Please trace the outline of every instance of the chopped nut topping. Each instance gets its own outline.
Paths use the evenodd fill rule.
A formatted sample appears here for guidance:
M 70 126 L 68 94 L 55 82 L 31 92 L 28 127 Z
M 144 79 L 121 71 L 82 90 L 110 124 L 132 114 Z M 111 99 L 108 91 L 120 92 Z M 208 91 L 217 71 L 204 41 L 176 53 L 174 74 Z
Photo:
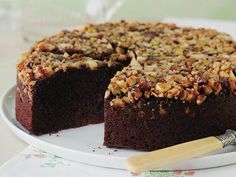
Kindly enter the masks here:
M 236 94 L 236 43 L 230 35 L 209 29 L 180 28 L 172 24 L 131 23 L 125 22 L 108 23 L 93 25 L 88 25 L 83 28 L 72 31 L 64 31 L 58 34 L 44 39 L 35 44 L 30 52 L 23 54 L 17 65 L 17 69 L 18 77 L 25 87 L 26 92 L 30 95 L 34 86 L 38 80 L 49 77 L 59 71 L 67 71 L 68 68 L 86 68 L 95 70 L 102 66 L 113 67 L 127 65 L 113 77 L 108 87 L 109 92 L 106 93 L 105 99 L 112 95 L 115 98 L 111 101 L 111 105 L 118 105 L 122 107 L 126 104 L 137 102 L 141 99 L 153 97 L 159 98 L 176 99 L 189 102 L 203 103 L 208 95 L 214 94 L 218 94 L 224 89 L 228 89 Z
M 127 82 L 128 86 L 132 86 L 136 84 L 138 82 L 138 78 L 135 76 L 130 76 L 130 77 L 126 79 L 126 84 Z
M 157 87 L 155 87 L 158 92 L 159 93 L 163 93 L 171 89 L 171 85 L 167 83 L 159 82 L 161 83 L 157 83 L 156 86 Z
M 127 88 L 127 85 L 125 81 L 123 80 L 120 80 L 116 81 L 117 85 L 121 88 Z
M 173 88 L 169 90 L 168 90 L 166 94 L 167 98 L 172 98 L 176 96 L 178 93 L 179 95 L 180 90 L 177 88 Z
M 124 107 L 125 105 L 123 100 L 118 98 L 114 99 L 111 103 L 113 104 L 110 106 L 114 106 L 112 105 L 119 107 Z
M 124 95 L 118 94 L 114 95 L 118 98 L 123 98 L 131 92 L 135 92 L 139 87 L 140 89 L 136 94 L 141 96 L 140 92 L 142 92 L 142 97 L 146 98 L 155 97 L 159 98 L 178 99 L 184 102 L 195 102 L 200 105 L 203 104 L 207 96 L 213 94 L 219 94 L 223 89 L 231 89 L 235 94 L 236 80 L 235 72 L 236 68 L 236 55 L 235 42 L 229 35 L 212 30 L 207 29 L 179 28 L 175 26 L 170 26 L 154 25 L 150 28 L 155 31 L 155 35 L 148 33 L 150 29 L 146 29 L 144 37 L 140 31 L 135 38 L 132 38 L 134 42 L 131 49 L 134 51 L 134 55 L 130 65 L 126 67 L 113 78 L 116 80 L 120 80 L 122 76 L 128 87 L 128 92 Z M 142 89 L 145 82 L 152 83 L 152 85 L 146 89 Z M 134 103 L 139 100 L 135 98 L 128 102 Z M 115 83 L 110 82 L 110 85 L 114 85 Z
M 199 95 L 197 98 L 196 102 L 199 106 L 200 105 L 205 101 L 206 97 L 205 95 Z
M 204 89 L 204 93 L 207 95 L 210 95 L 212 92 L 213 91 L 211 87 L 207 85 L 205 85 Z
M 139 100 L 139 99 L 142 95 L 142 93 L 139 88 L 136 88 L 133 93 L 134 97 L 135 100 Z
M 108 89 L 105 93 L 105 94 L 104 98 L 107 99 L 110 95 L 110 91 Z

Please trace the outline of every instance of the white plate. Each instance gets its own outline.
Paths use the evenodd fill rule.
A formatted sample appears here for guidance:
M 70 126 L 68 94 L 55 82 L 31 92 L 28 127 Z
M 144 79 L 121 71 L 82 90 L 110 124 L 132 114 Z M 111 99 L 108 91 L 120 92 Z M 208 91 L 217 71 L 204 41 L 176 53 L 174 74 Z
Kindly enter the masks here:
M 84 163 L 98 166 L 116 168 L 123 169 L 123 162 L 128 156 L 135 155 L 143 153 L 143 152 L 131 150 L 124 149 L 120 149 L 106 148 L 103 144 L 103 138 L 104 128 L 103 124 L 92 125 L 86 126 L 79 128 L 70 129 L 61 131 L 55 134 L 38 136 L 30 135 L 28 131 L 21 126 L 16 120 L 15 115 L 15 86 L 7 90 L 3 96 L 1 100 L 1 114 L 5 121 L 13 132 L 20 138 L 26 142 L 33 145 L 38 147 L 48 152 L 61 157 L 71 160 Z M 220 152 L 206 156 L 170 166 L 165 168 L 170 170 L 177 169 L 181 169 L 183 170 L 207 168 L 221 166 L 236 163 L 236 147 L 232 147 L 226 148 Z

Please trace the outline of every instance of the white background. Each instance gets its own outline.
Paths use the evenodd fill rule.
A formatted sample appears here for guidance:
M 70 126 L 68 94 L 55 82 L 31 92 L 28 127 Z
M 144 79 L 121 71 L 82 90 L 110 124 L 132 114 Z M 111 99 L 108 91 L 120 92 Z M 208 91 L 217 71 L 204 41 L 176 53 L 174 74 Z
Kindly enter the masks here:
M 25 50 L 25 48 L 29 48 L 24 44 L 20 37 L 20 33 L 15 31 L 10 31 L 8 32 L 1 32 L 0 35 L 0 95 L 10 86 L 12 86 L 16 81 L 16 70 L 15 68 L 16 62 L 19 57 L 21 52 Z M 1 118 L 0 119 L 0 166 L 7 160 L 15 155 L 24 149 L 27 145 L 15 136 L 8 128 Z

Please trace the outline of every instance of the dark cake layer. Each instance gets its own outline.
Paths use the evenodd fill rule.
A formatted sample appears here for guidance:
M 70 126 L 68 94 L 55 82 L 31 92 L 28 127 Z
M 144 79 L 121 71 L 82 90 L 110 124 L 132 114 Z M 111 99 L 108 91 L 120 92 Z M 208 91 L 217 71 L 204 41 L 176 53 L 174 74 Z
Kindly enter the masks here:
M 204 137 L 221 134 L 225 132 L 226 128 L 231 129 L 236 129 L 236 121 L 235 117 L 236 113 L 236 97 L 232 92 L 225 91 L 217 95 L 212 95 L 204 104 L 200 105 L 189 103 L 184 103 L 178 100 L 162 99 L 157 99 L 153 97 L 149 99 L 139 101 L 137 104 L 127 105 L 124 107 L 111 107 L 109 98 L 105 100 L 105 132 L 104 145 L 111 147 L 123 147 L 146 151 L 158 149 Z
M 32 129 L 32 102 L 29 98 L 27 93 L 23 92 L 24 87 L 22 83 L 18 78 L 17 80 L 16 97 L 15 103 L 16 107 L 15 109 L 16 113 L 16 118 L 27 130 L 31 131 Z
M 103 117 L 104 111 L 103 107 L 104 103 L 104 94 L 110 79 L 114 74 L 118 68 L 108 68 L 105 66 L 93 71 L 89 69 L 68 69 L 66 72 L 60 71 L 51 77 L 38 81 L 33 91 L 32 103 L 27 95 L 23 91 L 22 83 L 18 80 L 18 86 L 16 94 L 16 116 L 18 121 L 27 129 L 32 133 L 38 135 L 45 133 L 49 133 L 68 128 L 79 127 L 85 125 L 103 122 Z

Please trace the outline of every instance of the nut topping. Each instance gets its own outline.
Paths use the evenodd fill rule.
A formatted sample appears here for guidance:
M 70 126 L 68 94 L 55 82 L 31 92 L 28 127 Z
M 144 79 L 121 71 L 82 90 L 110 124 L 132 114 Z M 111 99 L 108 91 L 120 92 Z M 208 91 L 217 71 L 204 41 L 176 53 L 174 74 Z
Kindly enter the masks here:
M 155 89 L 156 87 L 156 89 L 159 93 L 163 93 L 171 89 L 171 85 L 167 83 L 159 82 L 161 83 L 157 83 Z
M 206 97 L 205 95 L 199 95 L 197 98 L 196 102 L 199 106 L 200 105 L 205 101 Z
M 110 104 L 123 107 L 127 104 L 136 103 L 143 99 L 147 99 L 153 97 L 157 99 L 176 99 L 186 102 L 192 102 L 199 105 L 204 103 L 207 97 L 211 95 L 220 94 L 225 88 L 236 94 L 236 43 L 230 35 L 209 29 L 180 28 L 172 24 L 167 24 L 159 23 L 155 24 L 147 23 L 134 23 L 122 22 L 120 23 L 108 23 L 92 25 L 88 25 L 83 28 L 72 31 L 65 31 L 53 36 L 46 38 L 35 44 L 30 52 L 23 54 L 17 66 L 17 71 L 18 77 L 24 86 L 27 93 L 30 95 L 37 81 L 51 76 L 59 71 L 66 72 L 68 68 L 86 68 L 92 70 L 96 70 L 101 67 L 118 68 L 125 66 L 122 70 L 117 72 L 111 80 L 106 93 L 105 98 L 113 97 Z

